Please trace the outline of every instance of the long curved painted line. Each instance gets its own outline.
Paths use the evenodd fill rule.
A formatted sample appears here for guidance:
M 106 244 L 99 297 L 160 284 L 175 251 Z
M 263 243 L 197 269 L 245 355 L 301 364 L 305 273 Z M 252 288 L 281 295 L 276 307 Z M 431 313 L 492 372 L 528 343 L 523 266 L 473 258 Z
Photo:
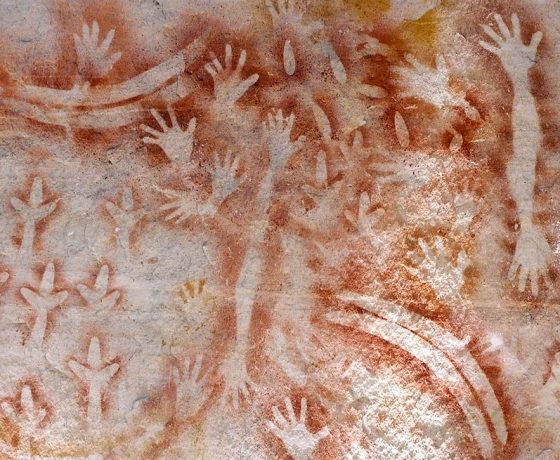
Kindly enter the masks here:
M 114 129 L 140 121 L 146 114 L 146 104 L 153 100 L 162 101 L 170 105 L 184 98 L 188 93 L 189 88 L 177 90 L 178 82 L 173 82 L 139 102 L 133 102 L 116 107 L 82 110 L 67 108 L 49 108 L 12 98 L 0 98 L 0 105 L 7 108 L 20 116 L 43 123 L 76 129 Z
M 328 320 L 334 323 L 359 329 L 370 334 L 378 337 L 406 351 L 420 361 L 427 365 L 431 372 L 438 378 L 444 382 L 459 404 L 485 459 L 492 459 L 493 449 L 492 438 L 483 414 L 473 400 L 472 391 L 454 365 L 443 352 L 433 347 L 430 343 L 407 329 L 387 320 L 363 314 L 344 312 L 331 312 L 326 315 Z
M 49 109 L 23 101 L 10 98 L 1 98 L 0 105 L 9 109 L 17 115 L 37 121 L 42 123 L 67 127 L 89 129 L 109 129 L 127 125 L 136 121 L 140 118 L 139 113 L 142 109 L 141 103 L 133 103 L 115 108 L 97 110 L 90 112 L 69 111 L 64 109 Z
M 477 362 L 467 349 L 464 343 L 434 322 L 397 304 L 372 296 L 346 292 L 338 297 L 345 301 L 355 303 L 372 313 L 395 323 L 412 331 L 431 343 L 440 350 L 447 354 L 477 393 L 493 425 L 498 439 L 503 446 L 507 441 L 508 433 L 502 408 L 487 377 Z
M 31 103 L 44 105 L 48 107 L 92 107 L 122 103 L 131 99 L 151 94 L 163 86 L 171 79 L 183 73 L 186 67 L 192 63 L 201 55 L 205 48 L 201 36 L 180 52 L 157 66 L 152 68 L 133 78 L 115 85 L 94 87 L 83 94 L 79 94 L 74 90 L 60 90 L 30 85 L 17 85 L 11 96 Z

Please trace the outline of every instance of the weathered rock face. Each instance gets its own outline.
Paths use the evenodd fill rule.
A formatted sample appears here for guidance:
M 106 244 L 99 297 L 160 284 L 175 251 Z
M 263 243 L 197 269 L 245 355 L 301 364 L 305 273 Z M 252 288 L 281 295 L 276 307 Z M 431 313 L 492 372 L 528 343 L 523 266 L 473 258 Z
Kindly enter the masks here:
M 340 0 L 202 0 L 118 1 L 4 0 L 0 5 L 2 71 L 0 101 L 0 457 L 8 459 L 464 459 L 560 459 L 560 344 L 557 277 L 559 246 L 558 130 L 559 7 L 554 1 Z

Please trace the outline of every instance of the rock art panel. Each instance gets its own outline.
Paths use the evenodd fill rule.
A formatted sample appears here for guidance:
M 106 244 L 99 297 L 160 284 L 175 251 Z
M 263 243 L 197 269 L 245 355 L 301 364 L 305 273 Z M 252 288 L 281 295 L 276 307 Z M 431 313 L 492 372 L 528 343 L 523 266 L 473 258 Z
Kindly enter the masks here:
M 558 288 L 560 241 L 559 81 L 560 6 L 552 1 L 361 0 L 218 0 L 100 1 L 23 0 L 1 2 L 0 145 L 0 409 L 0 459 L 288 459 L 560 459 L 560 294 Z

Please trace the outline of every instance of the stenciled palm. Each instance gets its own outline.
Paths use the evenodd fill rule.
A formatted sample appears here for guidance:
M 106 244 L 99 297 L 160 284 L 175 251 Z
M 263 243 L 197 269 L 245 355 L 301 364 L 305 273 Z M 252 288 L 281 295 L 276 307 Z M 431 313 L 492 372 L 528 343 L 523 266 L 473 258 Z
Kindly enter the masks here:
M 309 37 L 322 29 L 324 25 L 321 21 L 314 21 L 307 23 L 303 22 L 304 11 L 296 7 L 296 2 L 293 0 L 265 0 L 265 4 L 272 18 L 273 25 L 275 29 L 290 28 L 305 38 Z
M 233 108 L 234 104 L 247 92 L 249 88 L 255 84 L 259 78 L 258 74 L 252 74 L 247 79 L 243 79 L 242 72 L 246 62 L 247 54 L 245 49 L 241 51 L 238 61 L 237 66 L 233 68 L 233 54 L 231 45 L 227 44 L 225 48 L 225 67 L 214 54 L 212 61 L 204 66 L 205 70 L 210 74 L 214 82 L 214 91 L 215 101 L 218 108 L 227 110 Z
M 397 76 L 401 85 L 404 89 L 400 94 L 401 97 L 406 98 L 410 97 L 420 99 L 426 103 L 434 105 L 440 109 L 446 109 L 450 107 L 458 107 L 463 109 L 468 118 L 475 120 L 479 119 L 479 112 L 465 100 L 465 95 L 454 92 L 451 88 L 449 83 L 450 75 L 444 58 L 441 54 L 436 57 L 436 67 L 435 69 L 423 64 L 410 54 L 406 54 L 405 59 L 412 67 L 406 67 L 394 66 L 390 68 Z
M 273 406 L 272 410 L 275 422 L 268 421 L 267 426 L 271 432 L 281 439 L 288 453 L 292 456 L 294 460 L 310 460 L 313 452 L 320 441 L 329 435 L 330 431 L 328 427 L 324 427 L 318 432 L 313 434 L 306 428 L 307 406 L 307 399 L 302 397 L 299 418 L 296 417 L 291 400 L 285 397 L 285 405 L 288 416 L 287 420 L 277 407 Z
M 423 239 L 419 239 L 418 243 L 422 251 L 422 256 L 412 252 L 408 255 L 415 261 L 416 267 L 407 266 L 406 269 L 414 276 L 423 282 L 427 283 L 434 291 L 437 297 L 442 300 L 453 300 L 457 298 L 464 283 L 464 272 L 470 262 L 466 253 L 462 250 L 458 255 L 456 265 L 452 262 L 445 247 L 442 237 L 436 237 L 433 250 Z
M 75 49 L 77 53 L 79 74 L 83 80 L 98 79 L 107 75 L 114 65 L 122 56 L 122 52 L 109 53 L 109 49 L 113 40 L 115 34 L 115 30 L 111 29 L 101 43 L 99 43 L 100 38 L 99 35 L 100 30 L 98 22 L 94 21 L 90 29 L 87 24 L 83 24 L 82 29 L 82 36 L 74 34 Z
M 145 144 L 154 144 L 160 146 L 170 161 L 175 162 L 180 160 L 189 161 L 193 150 L 194 133 L 196 128 L 196 123 L 197 119 L 194 117 L 190 119 L 186 130 L 181 129 L 174 111 L 171 107 L 167 108 L 171 124 L 172 125 L 168 125 L 160 114 L 155 109 L 151 109 L 150 112 L 159 125 L 162 131 L 158 131 L 146 125 L 141 125 L 141 129 L 154 137 L 145 137 L 142 139 Z
M 176 415 L 180 417 L 190 417 L 196 414 L 200 409 L 206 400 L 204 385 L 210 373 L 210 371 L 201 376 L 202 360 L 202 355 L 198 354 L 191 366 L 191 361 L 188 357 L 184 359 L 182 375 L 179 367 L 174 367 L 172 376 L 176 391 Z

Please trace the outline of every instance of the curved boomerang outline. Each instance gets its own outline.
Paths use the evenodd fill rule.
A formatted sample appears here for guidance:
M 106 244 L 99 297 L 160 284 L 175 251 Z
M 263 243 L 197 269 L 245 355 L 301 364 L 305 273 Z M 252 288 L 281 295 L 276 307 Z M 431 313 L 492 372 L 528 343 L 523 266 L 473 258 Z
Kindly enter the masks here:
M 51 88 L 23 85 L 16 86 L 9 96 L 0 97 L 0 105 L 7 108 L 20 116 L 42 123 L 80 129 L 112 129 L 128 125 L 138 121 L 144 117 L 146 110 L 142 103 L 152 99 L 164 102 L 169 105 L 181 100 L 189 94 L 189 86 L 182 72 L 199 57 L 206 48 L 202 41 L 206 34 L 195 40 L 183 50 L 163 63 L 137 76 L 116 85 L 94 88 L 81 95 L 74 90 L 59 90 Z M 140 101 L 126 102 L 136 98 L 144 98 Z
M 56 107 L 70 109 L 77 107 L 94 107 L 119 104 L 131 99 L 148 95 L 165 85 L 171 78 L 176 78 L 201 55 L 205 48 L 203 36 L 197 38 L 181 51 L 162 63 L 128 80 L 114 85 L 94 87 L 82 96 L 74 90 L 61 90 L 30 85 L 17 85 L 9 96 L 31 103 L 43 105 L 49 107 Z
M 60 108 L 46 108 L 26 101 L 9 98 L 0 98 L 0 105 L 7 108 L 20 116 L 37 121 L 41 123 L 81 129 L 114 129 L 140 121 L 145 116 L 146 110 L 143 104 L 151 100 L 165 101 L 169 106 L 187 96 L 189 92 L 183 92 L 172 89 L 182 83 L 173 83 L 164 87 L 142 100 L 115 107 L 107 107 L 85 111 L 71 109 L 67 110 Z
M 328 320 L 334 323 L 355 328 L 376 336 L 404 350 L 426 365 L 435 376 L 444 382 L 459 404 L 485 459 L 492 459 L 493 447 L 492 437 L 482 413 L 477 406 L 470 389 L 460 373 L 443 352 L 437 349 L 424 339 L 405 328 L 384 319 L 359 313 L 339 312 L 331 312 L 326 315 Z
M 395 303 L 380 299 L 375 296 L 346 292 L 338 296 L 342 300 L 358 304 L 370 312 L 410 330 L 425 339 L 447 355 L 461 371 L 466 379 L 479 396 L 483 406 L 492 423 L 498 439 L 502 445 L 506 444 L 508 436 L 503 410 L 487 377 L 475 359 L 466 348 L 464 343 L 434 322 Z
M 381 338 L 403 349 L 428 366 L 432 373 L 446 383 L 460 406 L 485 458 L 491 458 L 493 450 L 492 437 L 484 416 L 474 401 L 472 388 L 480 399 L 489 416 L 501 444 L 505 444 L 507 433 L 503 412 L 487 378 L 461 341 L 427 318 L 409 311 L 398 305 L 370 296 L 353 293 L 345 293 L 338 296 L 343 300 L 356 303 L 380 317 L 374 317 L 358 313 L 333 312 L 326 315 L 328 320 L 340 325 L 353 327 Z M 439 345 L 430 343 L 429 337 Z M 422 337 L 422 333 L 429 338 Z M 457 367 L 466 374 L 462 374 Z

